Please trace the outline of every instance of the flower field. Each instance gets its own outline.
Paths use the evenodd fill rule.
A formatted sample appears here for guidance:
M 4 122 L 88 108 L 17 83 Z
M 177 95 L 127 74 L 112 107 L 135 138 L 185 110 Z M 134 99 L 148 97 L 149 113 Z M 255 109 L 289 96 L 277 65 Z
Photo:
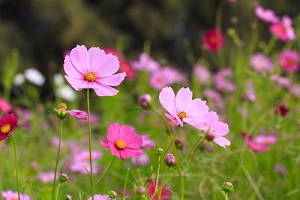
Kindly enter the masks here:
M 112 47 L 79 43 L 67 49 L 61 59 L 62 64 L 56 73 L 43 74 L 37 68 L 28 66 L 23 71 L 21 51 L 15 50 L 1 63 L 0 112 L 0 147 L 2 154 L 0 158 L 0 199 L 9 200 L 76 200 L 133 199 L 137 200 L 198 199 L 223 199 L 227 200 L 256 199 L 262 200 L 275 199 L 300 199 L 300 78 L 299 74 L 300 56 L 300 16 L 293 18 L 286 14 L 278 14 L 272 10 L 255 4 L 251 7 L 253 14 L 253 25 L 249 27 L 250 37 L 244 38 L 236 23 L 230 28 L 223 28 L 218 22 L 201 36 L 202 43 L 198 45 L 202 55 L 196 57 L 189 43 L 183 53 L 192 69 L 188 71 L 182 64 L 174 65 L 167 59 L 154 56 L 150 40 L 141 45 L 142 51 L 133 58 L 129 58 L 122 50 Z M 41 88 L 46 84 L 50 84 L 54 90 L 47 92 L 53 96 L 46 99 L 41 96 Z M 262 38 L 262 32 L 269 38 Z M 228 0 L 227 4 L 236 3 Z

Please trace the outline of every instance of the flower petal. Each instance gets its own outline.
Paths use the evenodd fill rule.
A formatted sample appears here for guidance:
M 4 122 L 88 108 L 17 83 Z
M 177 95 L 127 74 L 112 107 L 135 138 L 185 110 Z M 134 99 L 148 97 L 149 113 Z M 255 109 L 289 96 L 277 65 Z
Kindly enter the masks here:
M 216 123 L 212 125 L 211 130 L 215 131 L 214 132 L 214 135 L 217 136 L 223 136 L 227 134 L 228 134 L 229 130 L 228 125 L 226 123 L 220 122 L 216 122 Z
M 95 69 L 94 73 L 95 73 L 97 77 L 102 77 L 109 76 L 117 72 L 120 66 L 120 65 L 119 61 L 117 57 L 112 55 L 113 54 L 109 54 L 101 57 L 101 61 L 98 65 L 97 69 L 93 68 Z
M 84 78 L 84 74 L 83 74 L 72 64 L 69 56 L 67 55 L 65 58 L 64 63 L 64 67 L 65 73 L 69 76 L 73 78 L 82 79 L 83 76 Z
M 231 144 L 229 140 L 223 137 L 218 137 L 214 139 L 214 142 L 224 148 L 226 148 L 226 146 L 230 146 L 230 144 Z
M 117 86 L 123 81 L 126 76 L 126 72 L 121 73 L 115 74 L 109 76 L 97 78 L 97 82 L 98 81 L 102 84 L 112 86 Z
M 192 95 L 193 95 L 189 88 L 181 88 L 178 92 L 176 96 L 176 104 L 177 112 L 185 111 L 186 108 L 192 100 Z
M 116 122 L 112 123 L 108 128 L 107 135 L 107 139 L 108 137 L 109 142 L 114 144 L 116 141 L 117 140 L 121 137 L 119 137 L 120 128 L 120 124 Z
M 88 72 L 89 66 L 89 59 L 86 47 L 83 45 L 77 45 L 76 47 L 71 50 L 70 55 L 70 59 L 72 63 L 80 73 L 85 74 Z
M 97 88 L 98 89 L 94 89 L 95 93 L 99 96 L 112 96 L 116 95 L 119 91 L 109 86 L 101 84 L 99 84 Z
M 101 65 L 100 65 L 105 57 L 106 56 L 105 51 L 100 49 L 101 48 L 96 47 L 92 47 L 88 50 L 89 64 L 89 71 L 96 73 L 98 72 L 101 67 Z
M 163 88 L 159 95 L 159 99 L 162 106 L 162 107 L 172 115 L 175 117 L 176 116 L 177 116 L 176 102 L 175 95 L 173 89 L 169 87 L 164 87 L 166 88 Z
M 105 148 L 109 148 L 109 144 L 108 141 L 107 141 L 100 139 L 100 141 L 101 145 Z
M 207 113 L 209 109 L 207 105 L 206 106 L 206 101 L 203 101 L 199 98 L 195 98 L 197 99 L 192 100 L 186 108 L 185 111 L 187 113 L 187 117 L 192 117 L 192 118 L 200 116 L 202 115 L 200 114 Z
M 136 157 L 142 155 L 144 153 L 142 149 L 133 149 L 127 148 L 124 150 L 120 151 L 120 155 L 121 159 L 133 157 Z
M 65 77 L 70 84 L 75 90 L 80 91 L 84 88 L 81 87 L 84 83 L 85 82 L 87 81 L 81 79 L 75 78 L 65 75 Z

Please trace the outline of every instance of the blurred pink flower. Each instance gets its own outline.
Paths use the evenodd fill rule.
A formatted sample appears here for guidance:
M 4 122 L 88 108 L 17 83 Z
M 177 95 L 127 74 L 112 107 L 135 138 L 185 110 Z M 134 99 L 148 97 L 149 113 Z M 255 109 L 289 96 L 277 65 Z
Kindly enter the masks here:
M 292 83 L 291 79 L 284 77 L 282 77 L 276 74 L 272 75 L 270 77 L 271 81 L 272 80 L 282 87 L 287 89 L 291 87 Z
M 159 90 L 166 86 L 173 85 L 171 84 L 183 82 L 187 81 L 185 74 L 181 73 L 176 69 L 170 66 L 166 66 L 166 67 L 161 68 L 152 72 L 150 78 L 150 85 L 155 89 Z
M 286 175 L 287 173 L 287 171 L 284 164 L 280 163 L 277 163 L 274 167 L 274 171 L 279 173 L 283 175 Z
M 287 72 L 292 72 L 296 71 L 299 67 L 298 62 L 299 64 L 299 55 L 297 51 L 287 50 L 286 50 L 280 54 L 279 57 L 279 65 Z
M 279 19 L 272 10 L 268 9 L 264 9 L 260 6 L 257 6 L 255 9 L 255 13 L 257 17 L 263 21 L 267 22 L 274 23 L 279 21 Z
M 2 196 L 4 199 L 5 200 L 18 200 L 18 192 L 14 192 L 10 190 L 6 190 L 8 191 L 3 191 L 1 192 Z M 30 196 L 26 194 L 20 194 L 20 200 L 31 200 Z
M 139 156 L 143 153 L 143 149 L 142 151 L 141 147 L 143 143 L 142 137 L 136 133 L 133 127 L 126 125 L 121 126 L 116 121 L 109 126 L 107 133 L 107 137 L 108 141 L 103 140 L 101 139 L 100 141 L 103 147 L 106 148 L 110 148 L 111 153 L 115 156 L 119 157 L 122 160 L 126 158 L 129 158 Z
M 257 144 L 259 145 L 263 145 L 267 146 L 272 145 L 277 142 L 278 136 L 275 134 L 272 134 L 268 135 L 259 135 L 255 137 L 253 141 Z
M 184 122 L 194 126 L 195 124 L 202 123 L 208 120 L 206 114 L 207 114 L 209 109 L 207 105 L 206 106 L 206 101 L 203 101 L 199 98 L 192 100 L 192 93 L 189 88 L 181 88 L 178 92 L 176 96 L 175 95 L 173 89 L 169 87 L 164 87 L 159 95 L 159 100 L 162 106 L 168 113 L 165 113 L 166 117 L 172 121 L 177 125 L 183 126 Z
M 166 200 L 170 199 L 171 194 L 170 190 L 166 187 L 164 186 L 162 189 L 161 194 L 159 199 L 162 200 Z M 149 184 L 150 184 L 148 188 L 148 193 L 149 197 L 152 197 L 153 196 L 155 192 L 155 185 L 153 181 L 151 180 L 150 179 Z M 152 199 L 154 200 L 158 200 L 158 195 L 155 195 L 156 196 Z M 161 186 L 161 182 L 159 180 L 158 185 L 159 188 Z
M 151 141 L 149 135 L 142 135 L 142 146 L 140 147 L 145 148 L 153 148 L 155 145 L 155 143 L 152 139 Z
M 76 160 L 74 163 L 73 161 L 69 167 L 69 170 L 73 172 L 77 172 L 83 174 L 89 174 L 90 166 L 90 162 L 86 160 Z M 101 169 L 100 168 L 96 162 L 93 162 L 92 164 L 92 168 L 93 174 L 95 174 L 99 173 Z
M 290 90 L 290 92 L 293 96 L 298 98 L 299 96 L 300 98 L 300 85 L 297 85 L 295 84 L 291 86 L 289 92 Z
M 250 59 L 250 64 L 254 70 L 255 70 L 260 73 L 265 72 L 269 72 L 273 68 L 273 64 L 271 58 L 265 56 L 261 53 L 255 53 L 254 55 L 253 53 Z
M 293 27 L 292 26 L 292 21 L 289 17 L 289 16 L 286 15 L 282 17 L 282 21 L 278 21 L 273 23 L 270 27 L 270 31 L 273 35 L 279 39 L 284 42 L 291 41 L 295 40 L 296 38 L 295 32 Z
M 38 179 L 42 182 L 46 183 L 51 182 L 53 182 L 54 176 L 54 172 L 39 172 L 38 175 Z
M 202 39 L 204 47 L 208 50 L 211 51 L 215 52 L 220 50 L 225 44 L 225 36 L 220 30 L 216 29 L 211 29 L 204 34 Z
M 149 164 L 150 160 L 149 156 L 145 153 L 143 153 L 143 154 L 137 157 L 132 157 L 131 160 L 131 164 L 134 166 L 145 166 Z
M 60 140 L 59 136 L 56 136 L 52 137 L 52 145 L 57 148 L 59 146 L 59 142 Z M 63 139 L 61 142 L 61 148 L 64 148 L 66 145 L 66 143 Z
M 87 112 L 79 110 L 67 110 L 67 113 L 71 116 L 78 119 L 85 121 L 88 119 L 88 115 Z
M 223 109 L 224 107 L 224 101 L 222 95 L 217 91 L 212 89 L 206 88 L 205 90 L 204 88 L 203 95 L 207 98 L 213 100 L 214 106 L 217 109 Z
M 209 70 L 205 67 L 201 65 L 195 65 L 193 68 L 193 76 L 194 76 L 198 79 L 201 84 L 205 84 L 209 82 L 211 78 L 211 74 Z
M 131 62 L 131 65 L 133 69 L 140 71 L 150 71 L 158 70 L 160 67 L 159 63 L 157 62 L 146 53 L 142 53 L 139 55 L 139 59 L 140 60 Z
M 211 114 L 211 119 L 204 123 L 207 128 L 204 128 L 205 131 L 204 132 L 208 141 L 212 141 L 212 140 L 217 144 L 224 148 L 226 148 L 226 146 L 230 146 L 230 141 L 224 137 L 223 136 L 227 135 L 229 131 L 228 125 L 225 123 L 218 121 L 219 119 L 218 115 L 214 112 L 210 112 Z
M 116 56 L 109 54 L 105 54 L 105 52 L 99 48 L 93 47 L 88 50 L 86 48 L 83 44 L 82 46 L 77 45 L 76 47 L 71 50 L 70 56 L 66 55 L 64 62 L 64 69 L 66 73 L 65 77 L 74 89 L 78 91 L 89 88 L 94 89 L 95 93 L 99 96 L 112 96 L 117 94 L 119 91 L 110 86 L 118 86 L 124 79 L 126 75 L 126 72 L 115 74 L 119 68 L 119 62 Z
M 255 101 L 256 97 L 256 95 L 254 89 L 254 82 L 249 80 L 247 80 L 246 83 L 246 87 L 245 94 L 244 98 L 247 100 L 251 102 Z
M 0 141 L 7 139 L 12 133 L 16 128 L 18 125 L 18 120 L 14 113 L 9 113 L 11 114 L 4 114 L 0 119 Z
M 230 92 L 228 93 L 234 93 L 236 90 L 236 85 L 229 79 L 232 74 L 232 69 L 230 68 L 224 68 L 222 69 L 221 69 L 217 72 L 216 73 L 213 78 L 215 86 L 218 90 Z
M 110 200 L 109 196 L 106 194 L 105 195 L 95 194 L 94 196 L 94 200 Z M 89 197 L 88 200 L 92 200 L 92 197 Z
M 11 111 L 13 107 L 10 103 L 8 103 L 5 99 L 0 97 L 0 112 L 6 113 Z
M 277 134 L 264 135 L 260 135 L 256 136 L 253 140 L 252 136 L 247 134 L 248 133 L 242 132 L 242 137 L 246 139 L 246 143 L 248 147 L 252 150 L 257 153 L 264 153 L 268 152 L 268 147 L 276 142 L 278 138 Z

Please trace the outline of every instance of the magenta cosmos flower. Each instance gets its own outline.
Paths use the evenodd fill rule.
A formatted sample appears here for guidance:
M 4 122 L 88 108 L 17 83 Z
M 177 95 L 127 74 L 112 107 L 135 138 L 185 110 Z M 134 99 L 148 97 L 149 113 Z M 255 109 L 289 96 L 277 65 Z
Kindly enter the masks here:
M 218 51 L 224 47 L 225 43 L 225 37 L 223 33 L 220 30 L 216 29 L 212 29 L 210 30 L 204 34 L 203 39 L 202 37 L 204 47 L 208 50 L 210 51 L 214 51 L 214 52 Z
M 299 60 L 299 56 L 298 52 L 290 50 L 286 50 L 280 54 L 279 57 L 279 63 L 282 68 L 287 72 L 293 72 L 297 70 L 299 66 L 298 65 Z
M 260 6 L 257 6 L 255 9 L 255 13 L 257 17 L 263 21 L 273 23 L 279 21 L 279 19 L 272 10 L 268 9 L 264 9 Z
M 207 105 L 206 106 L 206 101 L 203 101 L 199 98 L 192 100 L 192 93 L 189 88 L 181 88 L 178 92 L 176 96 L 175 95 L 173 89 L 169 87 L 164 87 L 159 95 L 160 102 L 163 107 L 169 113 L 165 113 L 166 117 L 172 121 L 177 125 L 183 126 L 184 123 L 187 123 L 193 126 L 196 124 L 207 121 L 207 114 L 209 109 Z
M 107 137 L 108 141 L 103 140 L 99 140 L 104 148 L 110 148 L 111 153 L 115 156 L 119 157 L 122 160 L 126 158 L 136 157 L 142 155 L 143 151 L 141 148 L 142 144 L 143 146 L 143 141 L 142 136 L 138 135 L 135 131 L 133 127 L 127 125 L 119 126 L 121 125 L 115 122 L 109 126 L 107 133 Z
M 0 141 L 8 138 L 11 134 L 16 128 L 18 125 L 18 120 L 14 113 L 10 113 L 12 114 L 4 114 L 0 120 Z
M 80 91 L 89 88 L 94 89 L 95 93 L 99 96 L 112 96 L 117 94 L 119 91 L 110 86 L 118 86 L 124 79 L 126 75 L 126 72 L 115 74 L 118 70 L 120 65 L 117 57 L 110 54 L 105 54 L 104 50 L 96 47 L 92 47 L 88 51 L 84 45 L 81 46 L 77 45 L 76 48 L 72 49 L 70 55 L 65 56 L 64 65 L 64 69 L 67 75 L 65 75 L 67 80 L 75 90 Z
M 292 20 L 286 15 L 282 17 L 282 21 L 278 21 L 274 23 L 270 26 L 270 31 L 273 35 L 279 39 L 284 42 L 291 41 L 295 40 L 296 38 L 295 32 L 293 27 L 292 26 Z

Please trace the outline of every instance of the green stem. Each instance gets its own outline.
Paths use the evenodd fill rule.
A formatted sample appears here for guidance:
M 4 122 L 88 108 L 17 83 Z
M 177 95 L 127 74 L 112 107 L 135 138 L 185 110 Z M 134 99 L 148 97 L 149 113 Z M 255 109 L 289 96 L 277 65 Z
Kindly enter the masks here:
M 265 55 L 269 55 L 271 52 L 271 51 L 273 48 L 277 40 L 278 39 L 274 36 L 272 36 L 272 37 L 268 43 L 267 47 L 264 49 L 264 53 Z
M 129 171 L 135 182 L 138 187 L 139 185 L 139 184 L 137 180 L 132 172 L 132 170 L 130 168 Z
M 102 181 L 106 175 L 107 175 L 111 168 L 115 160 L 116 156 L 114 156 L 112 162 L 111 163 L 104 174 L 100 179 L 94 186 L 95 187 L 102 182 Z
M 57 199 L 60 187 L 60 184 L 58 184 L 56 191 L 55 199 Z
M 55 169 L 54 174 L 53 186 L 52 191 L 53 192 L 52 195 L 52 199 L 54 200 L 54 199 L 56 200 L 57 198 L 57 193 L 55 197 L 55 191 L 56 179 L 58 164 L 59 160 L 60 152 L 62 137 L 62 118 L 60 121 L 60 137 L 59 141 L 57 154 L 56 159 Z
M 186 156 L 185 156 L 180 165 L 181 166 L 189 156 L 194 150 L 197 146 L 199 142 L 202 138 L 202 136 L 199 137 L 199 138 L 190 150 Z
M 92 200 L 94 200 L 94 188 L 93 179 L 92 162 L 92 135 L 91 130 L 90 113 L 90 104 L 89 89 L 87 89 L 87 102 L 88 118 L 88 127 L 89 143 L 89 152 L 90 160 L 89 158 L 90 164 L 90 182 L 91 186 Z
M 17 152 L 16 147 L 16 143 L 14 138 L 12 134 L 11 137 L 14 145 L 14 149 L 15 163 L 15 170 L 17 183 L 18 199 L 19 200 L 20 200 L 20 190 L 19 181 L 18 166 Z
M 158 159 L 159 159 L 158 165 L 156 178 L 155 185 L 155 193 L 157 191 L 159 179 L 160 167 L 161 157 L 160 155 Z
M 122 199 L 124 199 L 125 195 L 126 189 L 128 178 L 129 170 L 130 170 L 128 167 L 125 180 L 124 187 L 122 195 Z

